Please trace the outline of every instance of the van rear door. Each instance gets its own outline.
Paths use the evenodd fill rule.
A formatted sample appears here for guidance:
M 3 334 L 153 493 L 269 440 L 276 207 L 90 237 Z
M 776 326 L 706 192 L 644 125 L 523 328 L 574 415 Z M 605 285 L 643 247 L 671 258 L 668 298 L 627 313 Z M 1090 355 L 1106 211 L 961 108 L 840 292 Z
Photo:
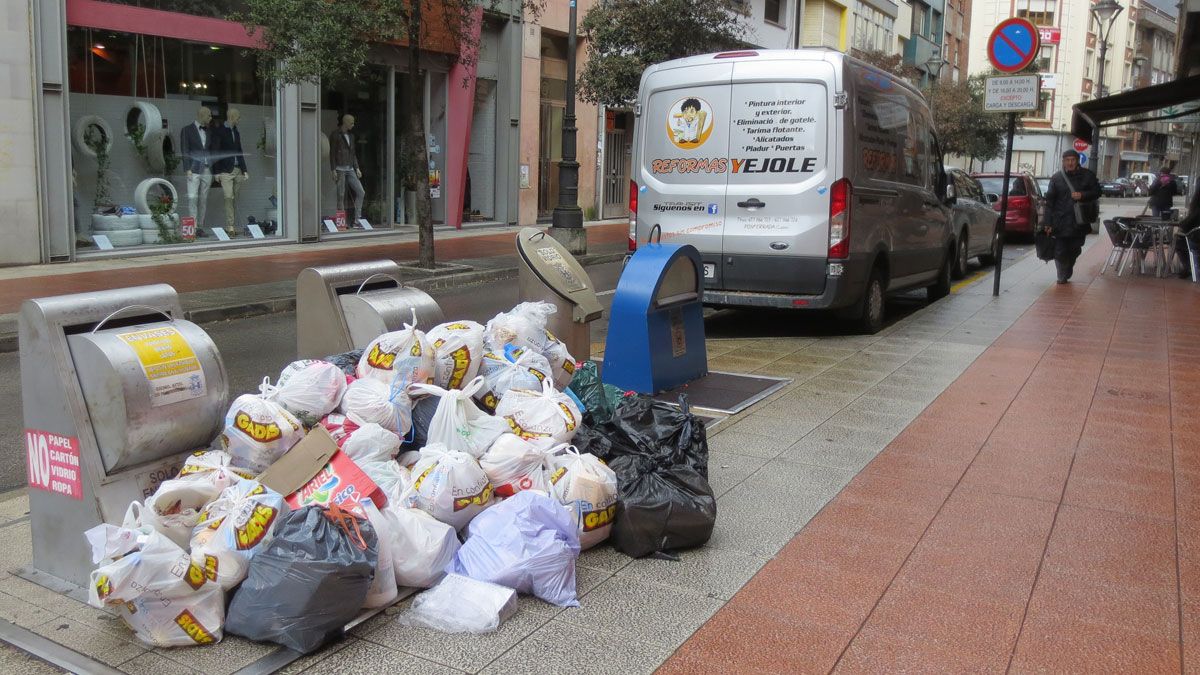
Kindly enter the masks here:
M 733 66 L 729 61 L 715 60 L 711 63 L 661 70 L 650 74 L 643 86 L 641 115 L 638 121 L 638 156 L 634 158 L 638 187 L 638 237 L 643 242 L 654 225 L 660 226 L 662 242 L 695 245 L 703 260 L 706 286 L 714 287 L 720 262 L 729 162 L 729 130 L 728 123 L 730 84 Z
M 803 294 L 819 294 L 824 291 L 829 240 L 828 222 L 831 185 L 834 179 L 837 120 L 832 104 L 835 73 L 833 64 L 821 60 L 785 62 L 749 59 L 735 63 L 728 122 L 730 169 L 726 201 L 721 273 L 722 287 L 729 290 Z

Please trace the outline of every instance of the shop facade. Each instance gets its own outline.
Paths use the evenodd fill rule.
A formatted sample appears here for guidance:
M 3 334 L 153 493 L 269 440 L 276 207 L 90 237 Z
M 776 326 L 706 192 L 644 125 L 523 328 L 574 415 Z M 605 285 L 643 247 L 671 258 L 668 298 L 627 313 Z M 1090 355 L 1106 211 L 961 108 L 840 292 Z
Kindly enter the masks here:
M 368 66 L 353 80 L 279 86 L 259 75 L 257 43 L 244 26 L 221 18 L 240 9 L 238 0 L 196 3 L 185 0 L 133 0 L 136 4 L 94 0 L 32 0 L 32 125 L 36 132 L 36 217 L 8 227 L 36 228 L 37 249 L 28 246 L 0 261 L 9 264 L 69 261 L 88 257 L 318 241 L 340 237 L 368 236 L 411 227 L 415 217 L 415 190 L 403 161 L 411 142 L 405 113 L 413 105 L 423 106 L 434 221 L 457 228 L 465 221 L 517 222 L 520 17 L 489 14 L 480 21 L 478 59 L 464 66 L 449 35 L 434 29 L 422 46 L 420 101 L 412 101 L 406 49 L 400 46 L 375 47 Z

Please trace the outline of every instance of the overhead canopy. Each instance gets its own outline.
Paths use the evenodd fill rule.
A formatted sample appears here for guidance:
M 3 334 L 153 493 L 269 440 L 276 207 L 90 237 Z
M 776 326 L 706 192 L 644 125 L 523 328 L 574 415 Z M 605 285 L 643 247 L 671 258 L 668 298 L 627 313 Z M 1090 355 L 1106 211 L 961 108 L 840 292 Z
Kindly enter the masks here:
M 1200 74 L 1161 84 L 1091 100 L 1073 106 L 1072 133 L 1076 138 L 1091 140 L 1095 128 L 1131 122 L 1165 120 L 1184 116 L 1200 111 Z M 1164 111 L 1168 108 L 1179 108 L 1174 111 Z

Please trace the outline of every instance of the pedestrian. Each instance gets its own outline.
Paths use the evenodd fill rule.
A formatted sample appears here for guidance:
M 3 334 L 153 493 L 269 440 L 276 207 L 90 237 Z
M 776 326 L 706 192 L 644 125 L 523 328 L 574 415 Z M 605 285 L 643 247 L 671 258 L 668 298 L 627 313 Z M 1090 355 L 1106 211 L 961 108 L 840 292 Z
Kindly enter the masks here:
M 1054 237 L 1054 256 L 1059 284 L 1067 284 L 1073 273 L 1074 265 L 1081 251 L 1086 235 L 1091 232 L 1091 225 L 1098 217 L 1098 201 L 1102 193 L 1094 172 L 1079 166 L 1079 153 L 1071 149 L 1062 153 L 1062 169 L 1052 177 L 1046 195 L 1046 205 L 1043 221 L 1046 231 Z
M 1159 175 L 1149 188 L 1150 199 L 1149 203 L 1154 217 L 1159 218 L 1167 216 L 1173 207 L 1173 198 L 1180 193 L 1178 184 L 1168 167 L 1164 166 L 1159 169 Z

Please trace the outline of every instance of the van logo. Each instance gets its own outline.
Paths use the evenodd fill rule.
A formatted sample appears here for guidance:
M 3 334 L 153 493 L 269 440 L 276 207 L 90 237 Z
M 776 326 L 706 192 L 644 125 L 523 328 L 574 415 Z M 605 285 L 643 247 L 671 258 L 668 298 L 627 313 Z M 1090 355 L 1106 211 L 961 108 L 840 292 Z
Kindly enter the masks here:
M 714 203 L 709 203 L 707 206 L 707 213 L 710 215 L 717 215 L 719 210 L 718 204 Z
M 700 147 L 708 140 L 714 128 L 715 120 L 711 106 L 703 99 L 696 97 L 684 97 L 672 104 L 667 113 L 666 130 L 668 139 L 677 147 L 683 150 L 692 150 Z
M 772 242 L 769 244 L 770 248 L 774 250 L 781 251 L 789 248 L 789 244 L 785 242 L 780 242 Z

